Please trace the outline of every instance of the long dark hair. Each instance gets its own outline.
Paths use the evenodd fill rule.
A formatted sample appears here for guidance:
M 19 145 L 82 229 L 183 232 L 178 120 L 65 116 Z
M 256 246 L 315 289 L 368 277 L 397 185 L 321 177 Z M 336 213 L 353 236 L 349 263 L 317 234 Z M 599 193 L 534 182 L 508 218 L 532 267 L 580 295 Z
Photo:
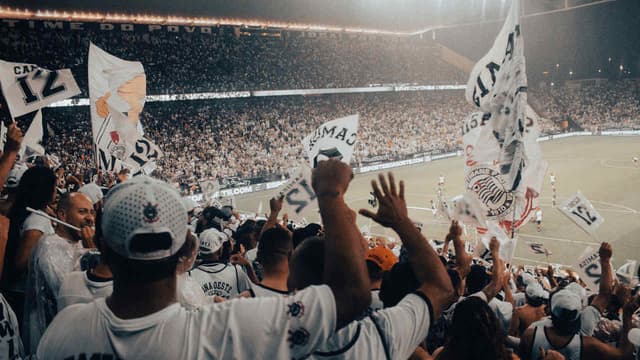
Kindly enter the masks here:
M 504 337 L 502 327 L 493 311 L 486 302 L 476 296 L 471 296 L 456 305 L 448 337 L 443 350 L 439 357 L 442 359 L 462 359 L 474 360 L 487 359 L 506 360 L 511 359 L 511 355 L 507 350 L 504 344 Z
M 47 205 L 53 201 L 53 195 L 57 180 L 55 173 L 48 167 L 37 166 L 29 169 L 23 174 L 17 187 L 15 200 L 9 214 L 10 223 L 5 265 L 3 273 L 3 278 L 12 273 L 13 266 L 18 244 L 20 240 L 20 230 L 26 218 L 29 214 L 25 207 L 30 207 L 37 210 L 43 210 Z

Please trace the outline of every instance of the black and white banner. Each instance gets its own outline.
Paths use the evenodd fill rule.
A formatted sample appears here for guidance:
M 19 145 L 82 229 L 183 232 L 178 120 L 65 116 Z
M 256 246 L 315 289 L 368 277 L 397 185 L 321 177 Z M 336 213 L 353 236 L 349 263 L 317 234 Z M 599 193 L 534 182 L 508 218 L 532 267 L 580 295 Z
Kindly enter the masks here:
M 583 230 L 589 234 L 595 237 L 595 232 L 600 225 L 604 222 L 604 218 L 599 213 L 593 206 L 589 200 L 579 191 L 577 193 L 571 196 L 561 204 L 561 205 L 558 209 L 566 216 L 570 219 Z
M 123 168 L 128 168 L 134 173 L 138 172 L 151 173 L 155 168 L 155 161 L 163 155 L 160 149 L 149 140 L 142 137 L 142 128 L 139 117 L 145 103 L 146 89 L 146 77 L 141 62 L 122 60 L 104 51 L 93 44 L 90 44 L 88 66 L 89 64 L 89 86 L 91 119 L 94 143 L 96 147 L 97 160 L 101 168 L 112 171 L 118 171 Z
M 295 176 L 290 179 L 278 193 L 279 195 L 284 197 L 283 212 L 288 214 L 289 218 L 299 223 L 309 211 L 310 209 L 318 207 L 316 195 L 312 188 L 311 177 L 312 169 L 305 164 L 302 164 Z
M 33 64 L 8 62 L 0 60 L 0 82 L 11 116 L 14 118 L 36 111 L 53 103 L 80 94 L 80 90 L 70 70 L 69 69 L 53 70 L 55 71 L 45 69 Z
M 591 247 L 587 247 L 580 257 L 578 259 L 575 268 L 578 274 L 591 291 L 598 291 L 602 269 L 598 252 Z
M 500 173 L 503 177 L 508 191 L 518 188 L 527 159 L 526 149 L 524 144 L 525 112 L 527 105 L 527 83 L 523 41 L 519 22 L 520 0 L 513 0 L 508 16 L 492 47 L 486 55 L 476 63 L 471 72 L 465 94 L 467 101 L 479 108 L 484 113 L 490 113 L 492 132 L 499 146 L 498 168 Z
M 336 158 L 350 165 L 357 137 L 359 115 L 352 115 L 330 121 L 323 124 L 302 140 L 303 147 L 306 153 L 312 168 L 317 166 L 318 161 L 326 160 L 332 158 Z

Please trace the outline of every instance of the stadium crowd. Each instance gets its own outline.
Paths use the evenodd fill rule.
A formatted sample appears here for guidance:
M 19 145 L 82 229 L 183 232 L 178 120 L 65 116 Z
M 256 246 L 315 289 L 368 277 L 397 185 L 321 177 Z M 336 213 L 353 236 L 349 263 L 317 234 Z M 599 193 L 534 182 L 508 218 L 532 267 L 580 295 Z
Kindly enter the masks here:
M 44 32 L 39 29 L 22 29 L 18 31 L 0 23 L 0 51 L 3 55 L 3 60 L 32 63 L 51 69 L 71 68 L 81 88 L 87 90 L 87 53 L 90 41 L 118 57 L 143 62 L 147 77 L 149 94 L 168 94 L 216 91 L 353 87 L 387 83 L 455 84 L 466 82 L 465 74 L 439 58 L 436 43 L 428 38 L 411 37 L 403 38 L 383 36 L 350 36 L 310 38 L 284 34 L 278 37 L 260 36 L 256 33 L 237 37 L 232 27 L 221 27 L 217 34 L 154 32 L 137 32 L 103 31 L 88 29 L 84 31 L 59 30 Z
M 165 154 L 159 161 L 154 176 L 179 185 L 186 191 L 197 185 L 199 180 L 216 179 L 224 185 L 231 179 L 248 179 L 261 180 L 286 178 L 303 159 L 301 140 L 322 123 L 336 118 L 353 114 L 360 114 L 359 135 L 354 164 L 384 160 L 401 159 L 420 153 L 436 153 L 456 150 L 459 146 L 458 123 L 471 109 L 465 102 L 460 92 L 446 92 L 369 95 L 336 95 L 317 97 L 285 97 L 215 101 L 183 101 L 168 103 L 147 103 L 141 120 L 147 137 L 156 143 Z M 91 143 L 89 113 L 75 108 L 46 109 L 44 115 L 56 134 L 50 143 L 50 152 L 60 156 L 68 171 L 80 179 L 90 179 L 95 165 Z
M 352 178 L 352 167 L 337 160 L 322 161 L 312 172 L 312 185 L 317 197 L 322 224 L 293 224 L 282 213 L 283 198 L 271 198 L 268 214 L 248 217 L 239 214 L 230 206 L 202 208 L 167 183 L 146 176 L 118 177 L 106 194 L 95 183 L 77 184 L 45 163 L 33 165 L 14 164 L 24 136 L 14 123 L 9 129 L 0 161 L 0 181 L 5 195 L 0 207 L 1 316 L 0 353 L 3 358 L 20 359 L 32 354 L 41 359 L 122 358 L 189 359 L 221 358 L 404 359 L 631 359 L 640 344 L 640 320 L 635 314 L 640 304 L 632 276 L 616 276 L 611 265 L 612 245 L 602 242 L 598 254 L 602 271 L 596 288 L 589 288 L 571 269 L 541 268 L 530 270 L 506 263 L 500 256 L 500 242 L 492 237 L 487 250 L 469 251 L 460 225 L 453 221 L 447 234 L 429 234 L 444 240 L 442 247 L 432 246 L 408 215 L 404 183 L 382 173 L 371 185 L 378 209 L 360 209 L 360 214 L 397 233 L 401 247 L 362 233 L 355 223 L 355 213 L 343 200 Z

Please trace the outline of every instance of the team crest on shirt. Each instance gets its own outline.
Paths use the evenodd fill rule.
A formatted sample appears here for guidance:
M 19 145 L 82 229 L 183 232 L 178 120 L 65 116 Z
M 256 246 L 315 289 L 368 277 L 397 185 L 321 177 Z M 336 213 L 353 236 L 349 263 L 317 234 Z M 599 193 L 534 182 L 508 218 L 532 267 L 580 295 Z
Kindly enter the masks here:
M 158 221 L 158 204 L 152 204 L 149 202 L 148 204 L 144 206 L 143 213 L 143 220 L 148 223 L 154 223 Z
M 292 330 L 288 330 L 288 341 L 290 345 L 290 349 L 296 346 L 303 346 L 307 344 L 310 336 L 310 333 L 304 328 L 300 328 L 294 331 Z
M 305 309 L 304 305 L 301 301 L 297 301 L 286 306 L 288 306 L 287 314 L 291 316 L 292 317 L 302 317 L 304 314 Z

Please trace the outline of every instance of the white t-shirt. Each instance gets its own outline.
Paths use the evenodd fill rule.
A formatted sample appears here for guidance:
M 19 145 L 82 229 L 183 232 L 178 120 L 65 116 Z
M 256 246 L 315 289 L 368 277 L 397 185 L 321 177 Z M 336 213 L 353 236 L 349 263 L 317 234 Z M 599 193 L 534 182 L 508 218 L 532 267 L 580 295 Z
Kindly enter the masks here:
M 37 215 L 33 213 L 26 217 L 20 230 L 20 236 L 22 237 L 26 231 L 31 230 L 36 230 L 40 231 L 45 235 L 54 234 L 55 232 L 50 220 L 42 216 Z
M 66 275 L 63 280 L 57 295 L 57 307 L 59 311 L 70 305 L 80 303 L 88 303 L 97 298 L 107 297 L 112 293 L 113 287 L 113 280 L 106 280 L 90 279 L 86 271 L 75 271 Z
M 536 221 L 542 221 L 542 212 L 543 211 L 540 210 L 536 211 Z
M 311 359 L 407 359 L 427 336 L 432 316 L 432 309 L 429 301 L 421 296 L 414 294 L 409 294 L 399 302 L 397 306 L 386 308 L 375 313 L 371 316 L 352 323 L 335 333 L 330 339 L 312 354 Z
M 210 297 L 219 296 L 228 299 L 237 295 L 251 288 L 251 283 L 248 277 L 242 268 L 235 265 L 215 262 L 217 263 L 205 263 L 190 271 L 189 274 L 201 287 L 205 294 Z
M 267 297 L 282 296 L 286 296 L 290 294 L 286 291 L 282 291 L 265 286 L 261 284 L 255 284 L 251 283 L 250 286 L 251 287 L 250 291 L 253 297 Z
M 58 314 L 47 330 L 38 348 L 37 355 L 38 359 L 90 358 L 94 356 L 104 358 L 137 359 L 296 359 L 304 358 L 336 332 L 336 305 L 331 289 L 327 286 L 312 286 L 289 297 L 280 297 L 241 299 L 208 305 L 198 310 L 188 310 L 176 303 L 148 316 L 127 320 L 116 317 L 105 303 L 105 299 L 98 299 L 88 304 L 79 304 L 68 307 Z
M 2 329 L 0 332 L 0 359 L 21 359 L 24 354 L 23 345 L 20 336 L 18 321 L 15 314 L 1 293 L 0 295 L 0 329 Z
M 553 184 L 555 181 L 555 175 L 550 175 L 550 182 Z

